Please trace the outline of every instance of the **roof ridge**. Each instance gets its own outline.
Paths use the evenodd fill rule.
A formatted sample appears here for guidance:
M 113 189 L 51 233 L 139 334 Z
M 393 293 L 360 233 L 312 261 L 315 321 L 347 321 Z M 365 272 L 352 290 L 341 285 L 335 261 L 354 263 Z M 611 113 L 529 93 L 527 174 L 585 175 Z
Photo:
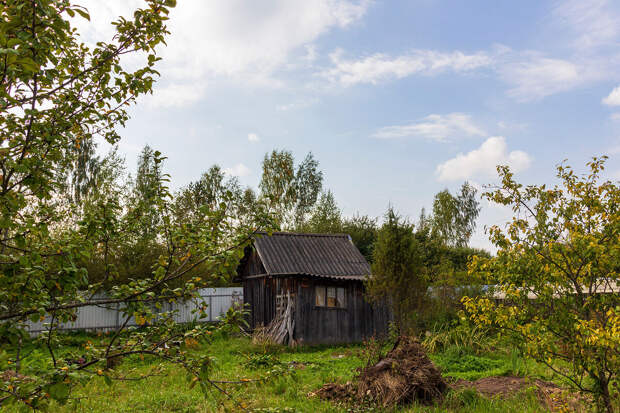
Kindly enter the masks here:
M 275 235 L 284 236 L 298 236 L 321 237 L 350 237 L 350 235 L 345 233 L 313 233 L 297 232 L 277 231 L 273 231 L 271 236 Z M 268 233 L 264 231 L 258 231 L 257 234 L 268 235 Z

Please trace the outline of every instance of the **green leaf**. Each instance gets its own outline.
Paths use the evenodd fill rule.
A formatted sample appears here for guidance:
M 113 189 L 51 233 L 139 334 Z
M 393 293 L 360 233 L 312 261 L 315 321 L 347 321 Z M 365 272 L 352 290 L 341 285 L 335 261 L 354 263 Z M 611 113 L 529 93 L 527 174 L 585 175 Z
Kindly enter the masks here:
M 78 8 L 74 9 L 76 13 L 77 13 L 84 18 L 89 21 L 90 21 L 90 17 L 89 13 L 84 10 Z

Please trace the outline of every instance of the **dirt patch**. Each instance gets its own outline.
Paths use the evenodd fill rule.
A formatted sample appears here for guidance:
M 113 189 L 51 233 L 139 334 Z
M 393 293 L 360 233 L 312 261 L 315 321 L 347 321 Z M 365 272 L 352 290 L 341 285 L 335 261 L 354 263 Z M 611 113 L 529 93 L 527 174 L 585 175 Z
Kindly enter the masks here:
M 588 401 L 583 395 L 562 388 L 554 383 L 548 382 L 544 380 L 510 376 L 495 376 L 483 378 L 475 381 L 469 381 L 460 379 L 450 385 L 455 389 L 472 388 L 487 397 L 503 397 L 501 398 L 513 397 L 528 388 L 535 388 L 539 401 L 552 411 L 560 411 L 585 412 L 584 401 L 586 405 Z
M 449 387 L 443 379 L 439 370 L 426 355 L 422 347 L 415 339 L 408 337 L 399 337 L 392 350 L 375 364 L 361 369 L 353 383 L 348 383 L 343 385 L 331 383 L 325 385 L 314 394 L 324 399 L 333 400 L 365 402 L 373 402 L 380 405 L 387 406 L 409 403 L 416 401 L 422 404 L 431 404 L 435 401 L 441 399 Z
M 488 377 L 473 381 L 464 380 L 460 379 L 451 384 L 454 389 L 469 388 L 473 388 L 483 395 L 489 397 L 514 395 L 526 388 L 532 385 L 531 381 L 526 383 L 523 377 L 499 376 L 492 377 Z

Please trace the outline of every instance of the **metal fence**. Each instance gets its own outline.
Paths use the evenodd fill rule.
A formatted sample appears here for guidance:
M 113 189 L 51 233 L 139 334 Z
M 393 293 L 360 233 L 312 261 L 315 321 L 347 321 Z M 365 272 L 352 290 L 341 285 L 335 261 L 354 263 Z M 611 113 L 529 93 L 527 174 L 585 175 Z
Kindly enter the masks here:
M 77 317 L 75 321 L 61 324 L 57 330 L 64 330 L 109 331 L 117 329 L 124 322 L 126 317 L 119 309 L 123 307 L 121 303 L 105 306 L 86 306 L 77 309 Z M 203 322 L 215 322 L 235 303 L 243 303 L 243 287 L 224 287 L 202 289 L 198 292 L 200 296 L 208 306 L 206 310 L 207 317 L 199 320 Z M 197 314 L 191 312 L 197 309 L 197 301 L 188 301 L 177 303 L 164 302 L 160 311 L 175 311 L 174 320 L 179 323 L 190 322 L 197 318 Z M 38 322 L 28 322 L 28 329 L 31 335 L 37 335 L 49 328 L 50 317 Z M 137 326 L 136 320 L 132 316 L 127 325 L 132 326 Z M 105 298 L 103 295 L 96 298 Z

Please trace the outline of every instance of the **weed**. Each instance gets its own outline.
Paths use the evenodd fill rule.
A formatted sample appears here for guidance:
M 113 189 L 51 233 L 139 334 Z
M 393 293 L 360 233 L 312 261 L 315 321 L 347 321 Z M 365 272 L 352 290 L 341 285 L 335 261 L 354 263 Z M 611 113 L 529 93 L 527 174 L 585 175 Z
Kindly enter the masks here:
M 382 358 L 383 352 L 383 343 L 382 343 L 374 337 L 369 338 L 371 339 L 366 339 L 363 343 L 361 349 L 357 352 L 357 356 L 363 363 L 367 367 L 375 364 Z
M 513 348 L 510 353 L 511 374 L 518 376 L 522 376 L 526 374 L 527 370 L 526 365 L 523 358 L 521 354 L 517 349 Z
M 426 336 L 421 343 L 429 353 L 435 353 L 452 349 L 458 349 L 463 352 L 481 353 L 490 351 L 493 343 L 487 331 L 478 327 L 474 327 L 463 324 L 459 324 L 453 328 L 445 325 L 441 326 L 436 325 L 433 331 L 427 332 Z

